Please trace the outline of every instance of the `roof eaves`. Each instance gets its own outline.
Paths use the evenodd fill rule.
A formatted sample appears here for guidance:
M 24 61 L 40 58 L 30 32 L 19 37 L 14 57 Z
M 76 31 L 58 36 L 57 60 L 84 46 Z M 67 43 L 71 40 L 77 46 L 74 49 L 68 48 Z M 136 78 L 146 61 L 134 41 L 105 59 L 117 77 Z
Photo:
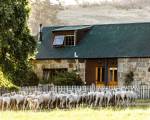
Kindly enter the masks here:
M 52 32 L 61 31 L 72 31 L 77 30 L 88 29 L 92 27 L 91 25 L 83 25 L 81 26 L 67 26 L 59 28 L 52 30 Z

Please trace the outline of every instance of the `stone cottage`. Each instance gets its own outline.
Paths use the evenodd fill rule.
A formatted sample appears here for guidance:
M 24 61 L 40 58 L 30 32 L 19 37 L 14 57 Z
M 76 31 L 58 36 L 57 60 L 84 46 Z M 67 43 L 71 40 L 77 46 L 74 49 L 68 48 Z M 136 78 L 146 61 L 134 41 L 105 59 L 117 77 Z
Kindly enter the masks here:
M 103 86 L 104 85 L 124 85 L 125 76 L 130 72 L 134 72 L 134 82 L 131 84 L 150 84 L 150 23 L 125 23 L 123 24 L 111 24 L 89 25 L 63 26 L 54 26 L 44 27 L 41 29 L 40 36 L 41 41 L 38 47 L 38 52 L 34 61 L 33 59 L 34 66 L 34 70 L 37 74 L 40 79 L 48 79 L 54 75 L 55 75 L 55 72 L 78 70 L 78 73 L 84 82 L 86 84 L 90 84 L 94 83 L 94 84 Z

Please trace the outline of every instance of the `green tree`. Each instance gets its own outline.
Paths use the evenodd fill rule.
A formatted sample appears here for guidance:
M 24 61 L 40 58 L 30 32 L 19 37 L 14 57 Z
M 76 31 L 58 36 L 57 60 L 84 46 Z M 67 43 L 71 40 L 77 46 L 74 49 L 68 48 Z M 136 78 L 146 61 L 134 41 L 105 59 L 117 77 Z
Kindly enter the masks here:
M 28 0 L 1 0 L 0 3 L 0 65 L 2 68 L 2 70 L 15 84 L 19 85 L 23 85 L 26 83 L 30 69 L 31 68 L 29 64 L 29 56 L 33 54 L 36 46 L 36 42 L 32 36 L 31 37 L 30 32 L 28 28 L 27 22 L 29 15 L 29 13 Z
M 12 83 L 12 82 L 8 80 L 6 76 L 5 76 L 1 70 L 1 67 L 0 69 L 0 90 L 2 88 L 10 90 L 18 90 L 19 88 L 13 84 Z

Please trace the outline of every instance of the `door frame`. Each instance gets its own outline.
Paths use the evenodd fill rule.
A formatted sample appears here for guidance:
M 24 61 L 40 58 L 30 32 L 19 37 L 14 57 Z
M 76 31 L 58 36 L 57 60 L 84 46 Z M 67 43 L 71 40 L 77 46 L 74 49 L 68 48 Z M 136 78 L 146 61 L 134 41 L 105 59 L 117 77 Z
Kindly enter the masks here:
M 115 60 L 111 59 L 112 60 L 108 59 L 103 59 L 105 60 L 100 60 L 99 64 L 100 63 L 99 65 L 98 63 L 95 69 L 96 75 L 95 79 L 96 77 L 96 86 L 117 86 L 118 84 L 118 69 L 116 59 Z M 103 74 L 102 72 L 105 72 L 104 74 L 105 78 L 103 78 L 105 80 L 102 80 L 102 75 L 103 77 L 102 73 Z M 101 79 L 99 81 L 98 79 L 98 74 L 100 74 L 99 78 Z M 112 70 L 112 79 L 110 73 Z M 102 70 L 103 67 L 106 69 L 103 71 Z M 115 71 L 117 71 L 117 73 L 115 77 L 115 75 Z M 100 73 L 97 72 L 99 72 L 98 70 L 100 67 Z M 115 79 L 116 78 L 116 81 Z

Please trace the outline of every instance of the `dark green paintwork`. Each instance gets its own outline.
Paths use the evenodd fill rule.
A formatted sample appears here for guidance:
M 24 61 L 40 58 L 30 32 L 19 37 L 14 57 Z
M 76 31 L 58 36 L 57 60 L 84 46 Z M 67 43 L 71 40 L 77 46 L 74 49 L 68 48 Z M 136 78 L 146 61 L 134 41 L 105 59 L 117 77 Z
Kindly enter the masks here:
M 43 40 L 39 48 L 38 49 L 38 53 L 36 57 L 38 59 L 55 59 L 59 58 L 63 59 L 70 58 L 74 58 L 74 52 L 76 52 L 79 58 L 109 58 L 130 57 L 150 57 L 150 23 L 128 23 L 124 24 L 111 24 L 97 25 L 93 25 L 90 30 L 81 41 L 78 45 L 70 47 L 62 48 L 53 48 L 51 44 L 50 43 L 51 32 L 52 30 L 60 28 L 61 27 L 44 27 L 43 30 Z
M 52 31 L 71 31 L 85 29 L 92 27 L 88 25 L 82 25 L 80 26 L 67 26 L 55 29 Z

